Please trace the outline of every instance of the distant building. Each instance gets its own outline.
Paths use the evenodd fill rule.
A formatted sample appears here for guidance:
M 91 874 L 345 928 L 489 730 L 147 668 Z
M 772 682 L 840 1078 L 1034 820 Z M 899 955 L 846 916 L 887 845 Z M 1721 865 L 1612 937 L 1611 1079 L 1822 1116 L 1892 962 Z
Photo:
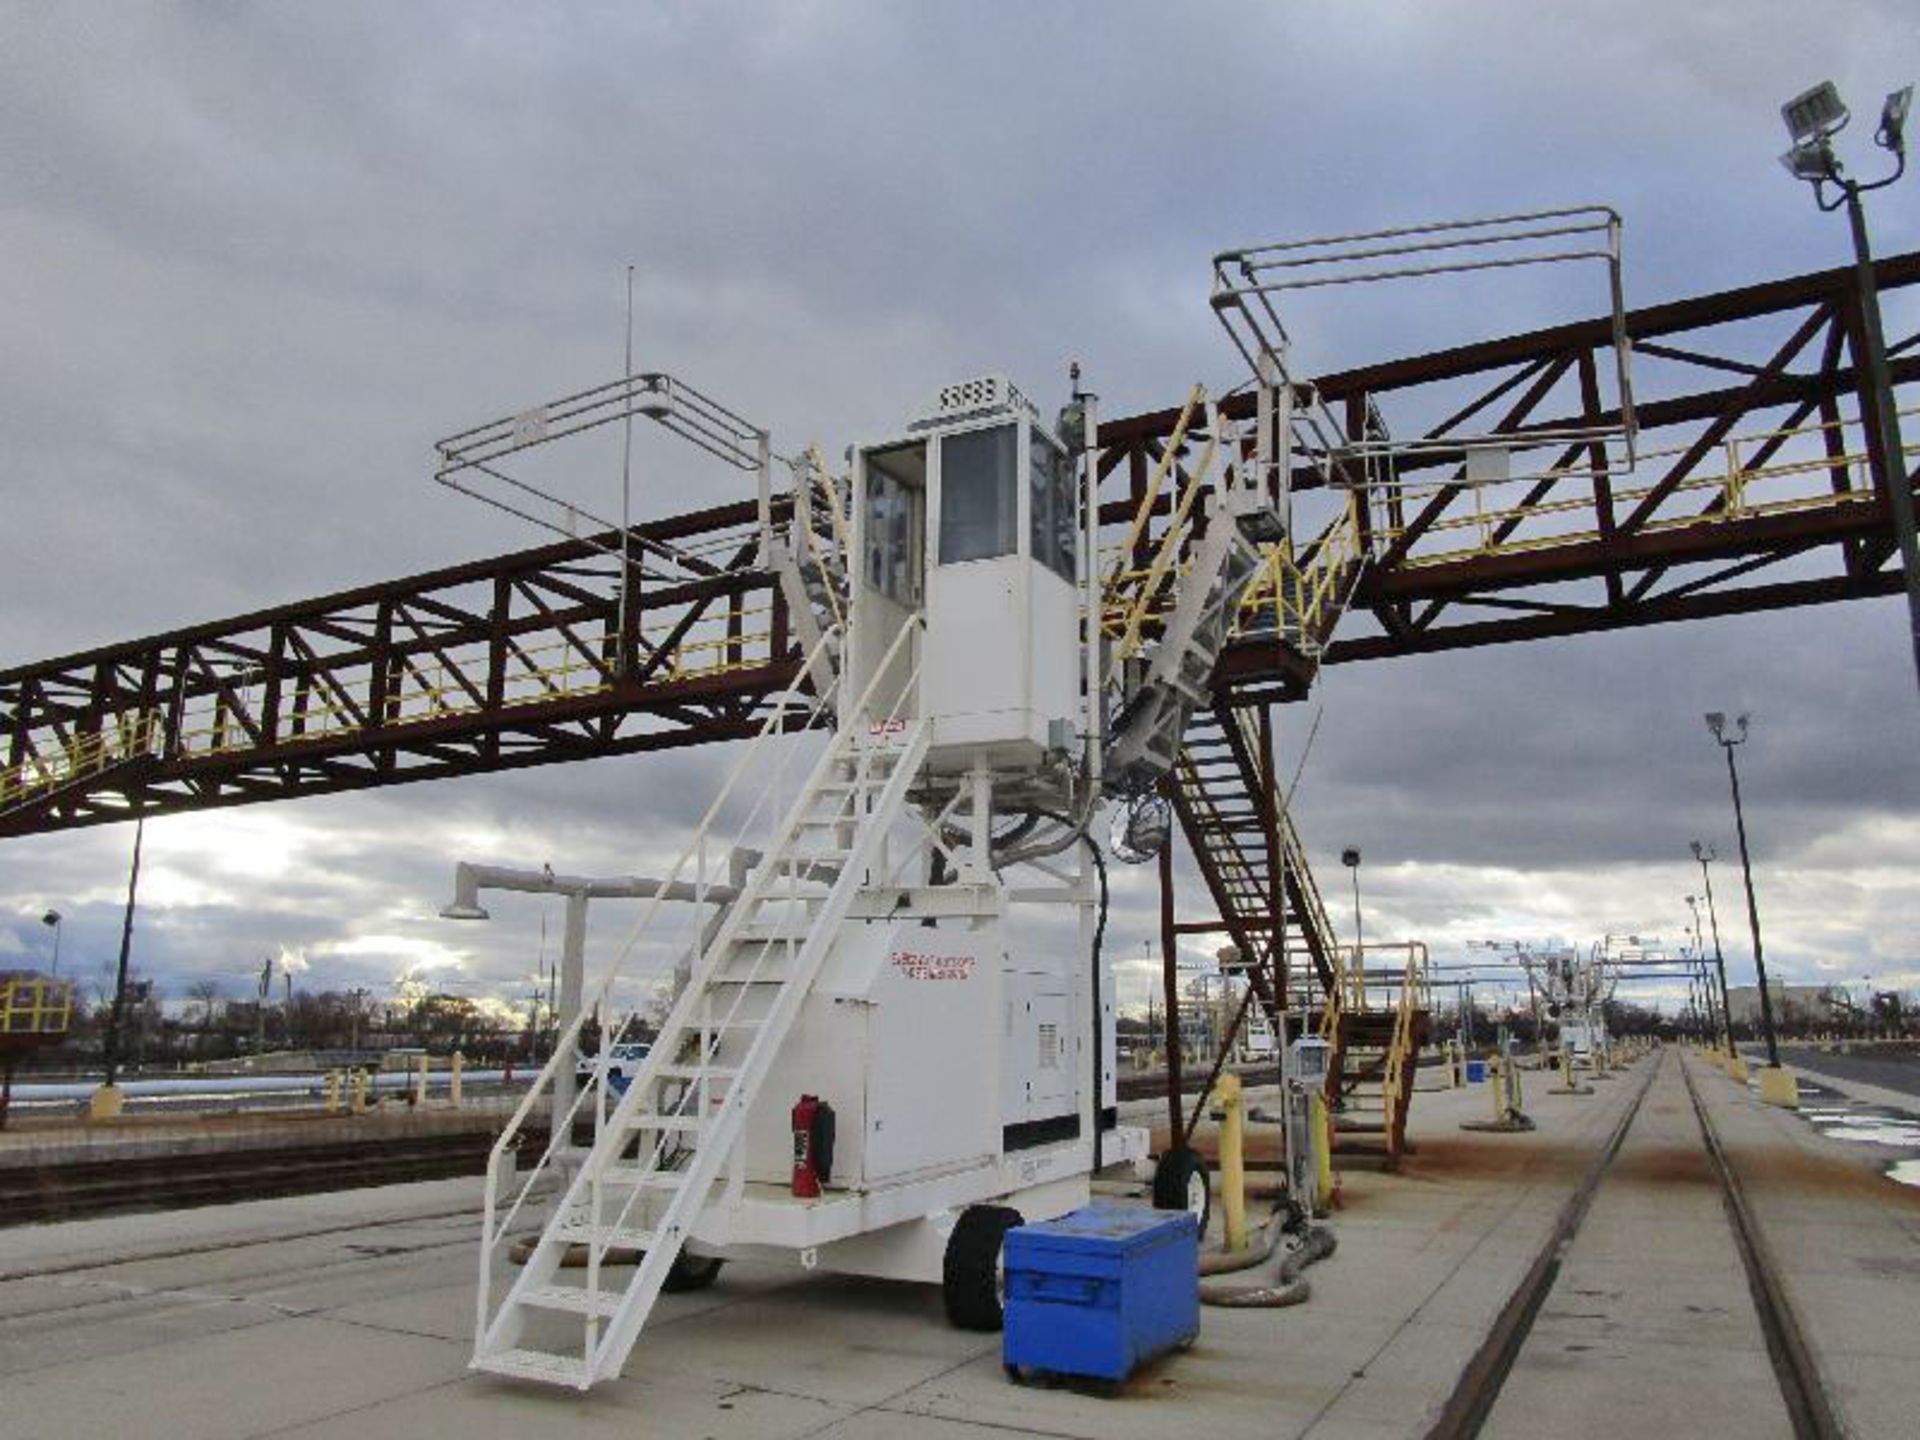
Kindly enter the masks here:
M 1849 1003 L 1843 990 L 1834 986 L 1792 985 L 1770 979 L 1768 989 L 1776 1023 L 1781 1025 L 1810 1023 L 1824 1024 L 1847 1012 Z M 1734 1025 L 1759 1025 L 1762 1019 L 1757 985 L 1728 986 L 1728 1009 Z

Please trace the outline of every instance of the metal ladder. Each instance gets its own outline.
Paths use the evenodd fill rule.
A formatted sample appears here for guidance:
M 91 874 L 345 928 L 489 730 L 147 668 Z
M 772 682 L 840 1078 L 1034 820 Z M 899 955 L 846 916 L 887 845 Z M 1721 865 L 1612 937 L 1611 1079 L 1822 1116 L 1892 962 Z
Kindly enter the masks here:
M 1282 799 L 1261 773 L 1258 738 L 1250 732 L 1251 717 L 1243 710 L 1222 706 L 1194 712 L 1173 775 L 1173 805 L 1215 905 L 1259 986 L 1270 972 L 1275 915 L 1284 916 L 1286 952 L 1310 961 L 1309 988 L 1332 985 L 1332 963 L 1338 944 L 1291 816 Z M 1270 834 L 1278 839 L 1279 856 L 1270 853 Z M 1270 1007 L 1277 998 L 1262 991 L 1262 1000 Z
M 513 1211 L 496 1224 L 494 1172 L 490 1167 L 473 1369 L 583 1389 L 620 1372 L 686 1239 L 730 1159 L 734 1161 L 727 1184 L 736 1195 L 743 1179 L 737 1148 L 749 1110 L 831 947 L 852 901 L 881 855 L 881 841 L 904 807 L 929 745 L 928 722 L 899 714 L 914 686 L 910 678 L 890 713 L 877 718 L 868 711 L 872 683 L 819 757 L 739 896 L 698 958 L 641 1071 L 611 1114 L 602 1114 L 594 1140 L 496 1313 L 488 1314 L 493 1257 L 507 1238 Z M 528 1334 L 530 1320 L 540 1312 L 575 1317 L 564 1348 L 544 1347 Z M 554 1169 L 572 1126 L 572 1114 L 557 1123 L 542 1167 Z M 920 622 L 904 625 L 877 677 Z M 584 1267 L 562 1267 L 574 1246 L 586 1250 Z

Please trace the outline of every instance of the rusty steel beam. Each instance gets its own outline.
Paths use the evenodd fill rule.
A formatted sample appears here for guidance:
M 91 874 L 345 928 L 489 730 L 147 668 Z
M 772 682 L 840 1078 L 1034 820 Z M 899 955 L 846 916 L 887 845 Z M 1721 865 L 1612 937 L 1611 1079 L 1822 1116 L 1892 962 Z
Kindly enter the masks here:
M 231 805 L 731 739 L 749 731 L 769 695 L 796 682 L 796 659 L 781 594 L 756 561 L 754 503 L 745 500 L 635 527 L 645 577 L 621 634 L 614 536 L 551 544 L 0 671 L 0 764 L 12 769 L 99 750 L 131 716 L 150 719 L 159 744 L 12 801 L 0 814 L 0 836 L 89 825 L 143 814 Z M 1854 487 L 1837 441 L 1829 433 L 1804 504 L 1771 513 L 1730 513 L 1712 488 L 1710 462 L 1723 439 L 1814 415 L 1832 424 L 1858 403 L 1860 378 L 1840 353 L 1858 317 L 1850 266 L 1630 311 L 1628 334 L 1684 380 L 1640 387 L 1641 447 L 1670 454 L 1654 490 L 1631 493 L 1595 446 L 1569 448 L 1566 474 L 1529 484 L 1480 547 L 1439 554 L 1478 498 L 1458 482 L 1459 451 L 1411 455 L 1401 468 L 1426 494 L 1386 497 L 1367 521 L 1384 526 L 1348 617 L 1317 660 L 1271 637 L 1242 639 L 1224 653 L 1217 677 L 1231 705 L 1300 699 L 1320 665 L 1884 595 L 1895 591 L 1885 458 L 1870 446 L 1871 491 Z M 1595 355 L 1613 339 L 1606 317 L 1341 372 L 1315 382 L 1323 400 L 1363 420 L 1369 403 L 1432 391 L 1450 418 L 1434 435 L 1501 405 L 1496 435 L 1615 422 L 1597 393 Z M 1102 421 L 1102 520 L 1111 535 L 1130 520 L 1177 409 Z M 1528 539 L 1527 525 L 1574 495 L 1583 510 L 1577 535 Z M 1793 337 L 1757 355 L 1722 352 L 1757 345 L 1737 323 L 1772 318 Z M 1920 383 L 1920 335 L 1893 339 L 1895 384 Z M 1878 261 L 1882 289 L 1920 284 L 1920 253 Z M 1565 375 L 1581 392 L 1569 417 L 1539 418 L 1546 396 Z M 1830 573 L 1766 576 L 1784 558 Z M 1792 369 L 1825 326 L 1814 368 Z M 1229 415 L 1251 413 L 1250 395 L 1224 400 Z M 1771 456 L 1778 442 L 1760 440 L 1748 455 Z M 1299 555 L 1312 555 L 1318 537 L 1299 536 Z

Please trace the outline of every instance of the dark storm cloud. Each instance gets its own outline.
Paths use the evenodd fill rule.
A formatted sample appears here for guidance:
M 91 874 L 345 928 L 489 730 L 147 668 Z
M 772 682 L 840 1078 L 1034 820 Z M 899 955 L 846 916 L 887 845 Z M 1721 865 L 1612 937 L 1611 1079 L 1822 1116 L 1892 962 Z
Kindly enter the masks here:
M 1904 5 L 1847 3 L 1811 33 L 1788 4 L 1646 2 L 1580 13 L 1525 4 L 1301 6 L 643 6 L 14 7 L 0 64 L 0 295 L 15 343 L 0 352 L 0 454 L 8 496 L 0 659 L 12 663 L 490 553 L 536 537 L 427 483 L 433 438 L 616 373 L 626 264 L 635 263 L 639 352 L 773 427 L 783 448 L 890 431 L 953 376 L 1003 368 L 1050 405 L 1078 356 L 1113 414 L 1172 403 L 1196 377 L 1224 387 L 1241 377 L 1205 306 L 1207 256 L 1228 245 L 1599 199 L 1626 215 L 1629 298 L 1638 304 L 1838 262 L 1845 238 L 1774 165 L 1779 100 L 1830 73 L 1862 109 L 1906 76 L 1886 67 L 1912 47 Z M 1385 925 L 1453 934 L 1478 923 L 1577 931 L 1674 908 L 1694 835 L 1733 850 L 1721 763 L 1698 720 L 1703 709 L 1756 712 L 1743 760 L 1764 899 L 1783 907 L 1787 959 L 1868 948 L 1920 970 L 1902 866 L 1859 888 L 1859 845 L 1914 859 L 1913 695 L 1893 603 L 1336 668 L 1315 700 L 1280 717 L 1290 755 L 1325 704 L 1298 801 L 1303 831 L 1332 888 L 1341 844 L 1361 844 Z M 539 907 L 465 930 L 434 919 L 456 857 L 614 873 L 665 869 L 733 756 L 694 750 L 280 806 L 266 829 L 152 827 L 157 889 L 139 932 L 147 961 L 186 978 L 289 945 L 357 980 L 458 953 L 471 977 L 524 974 Z M 1337 300 L 1300 311 L 1301 364 L 1323 369 L 1572 317 L 1597 306 L 1589 276 L 1516 285 L 1491 305 L 1468 291 Z M 10 842 L 0 854 L 0 944 L 34 945 L 40 909 L 57 902 L 91 955 L 113 932 L 129 837 L 118 831 Z M 641 514 L 676 511 L 715 486 L 656 436 L 641 439 Z M 1156 931 L 1150 872 L 1116 872 L 1113 947 L 1131 954 Z M 1874 211 L 1884 252 L 1920 244 L 1912 200 L 1896 189 Z M 604 450 L 565 457 L 580 494 L 604 498 L 613 471 Z M 220 848 L 287 850 L 286 865 L 226 865 Z

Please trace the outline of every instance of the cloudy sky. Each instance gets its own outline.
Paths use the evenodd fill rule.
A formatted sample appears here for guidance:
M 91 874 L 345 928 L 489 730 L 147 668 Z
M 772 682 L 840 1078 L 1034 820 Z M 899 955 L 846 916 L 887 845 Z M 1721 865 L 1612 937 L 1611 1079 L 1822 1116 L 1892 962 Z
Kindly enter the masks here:
M 891 432 L 948 379 L 1003 370 L 1052 407 L 1077 356 L 1111 415 L 1175 403 L 1196 378 L 1224 388 L 1241 377 L 1205 305 L 1208 256 L 1227 245 L 1597 200 L 1626 217 L 1629 303 L 1648 303 L 1843 262 L 1846 234 L 1778 170 L 1780 102 L 1828 76 L 1869 116 L 1917 55 L 1908 0 L 1783 2 L 1132 5 L 1128 3 L 59 5 L 10 0 L 0 18 L 0 466 L 8 508 L 0 534 L 0 664 L 18 663 L 528 544 L 534 535 L 429 483 L 435 438 L 619 373 L 627 265 L 634 265 L 638 364 L 680 373 L 773 430 L 782 449 Z M 1900 601 L 1340 667 L 1279 722 L 1291 757 L 1319 714 L 1296 811 L 1325 886 L 1345 894 L 1338 849 L 1361 846 L 1368 935 L 1422 937 L 1451 959 L 1471 940 L 1682 933 L 1692 837 L 1735 853 L 1723 764 L 1699 721 L 1704 709 L 1755 712 L 1743 773 L 1769 962 L 1793 980 L 1920 985 L 1920 723 Z M 243 995 L 265 954 L 292 956 L 302 985 L 389 988 L 408 975 L 470 995 L 526 996 L 544 906 L 502 901 L 489 927 L 437 921 L 455 857 L 618 874 L 658 863 L 725 756 L 616 760 L 155 822 L 149 826 L 135 964 L 175 997 L 205 977 Z M 66 914 L 61 968 L 98 979 L 116 948 L 131 831 L 112 829 L 0 842 L 0 964 L 46 960 L 48 905 Z M 1531 286 L 1510 311 L 1337 312 L 1307 328 L 1305 367 L 1326 369 L 1592 313 L 1593 288 Z M 666 515 L 736 484 L 641 436 L 639 512 Z M 1112 945 L 1138 958 L 1154 928 L 1151 884 L 1132 872 L 1117 881 Z M 1920 183 L 1875 197 L 1880 252 L 1920 248 Z M 1734 864 L 1715 880 L 1734 983 L 1751 973 Z M 612 471 L 595 461 L 573 480 L 602 496 Z M 611 908 L 594 931 L 597 954 L 624 928 Z

